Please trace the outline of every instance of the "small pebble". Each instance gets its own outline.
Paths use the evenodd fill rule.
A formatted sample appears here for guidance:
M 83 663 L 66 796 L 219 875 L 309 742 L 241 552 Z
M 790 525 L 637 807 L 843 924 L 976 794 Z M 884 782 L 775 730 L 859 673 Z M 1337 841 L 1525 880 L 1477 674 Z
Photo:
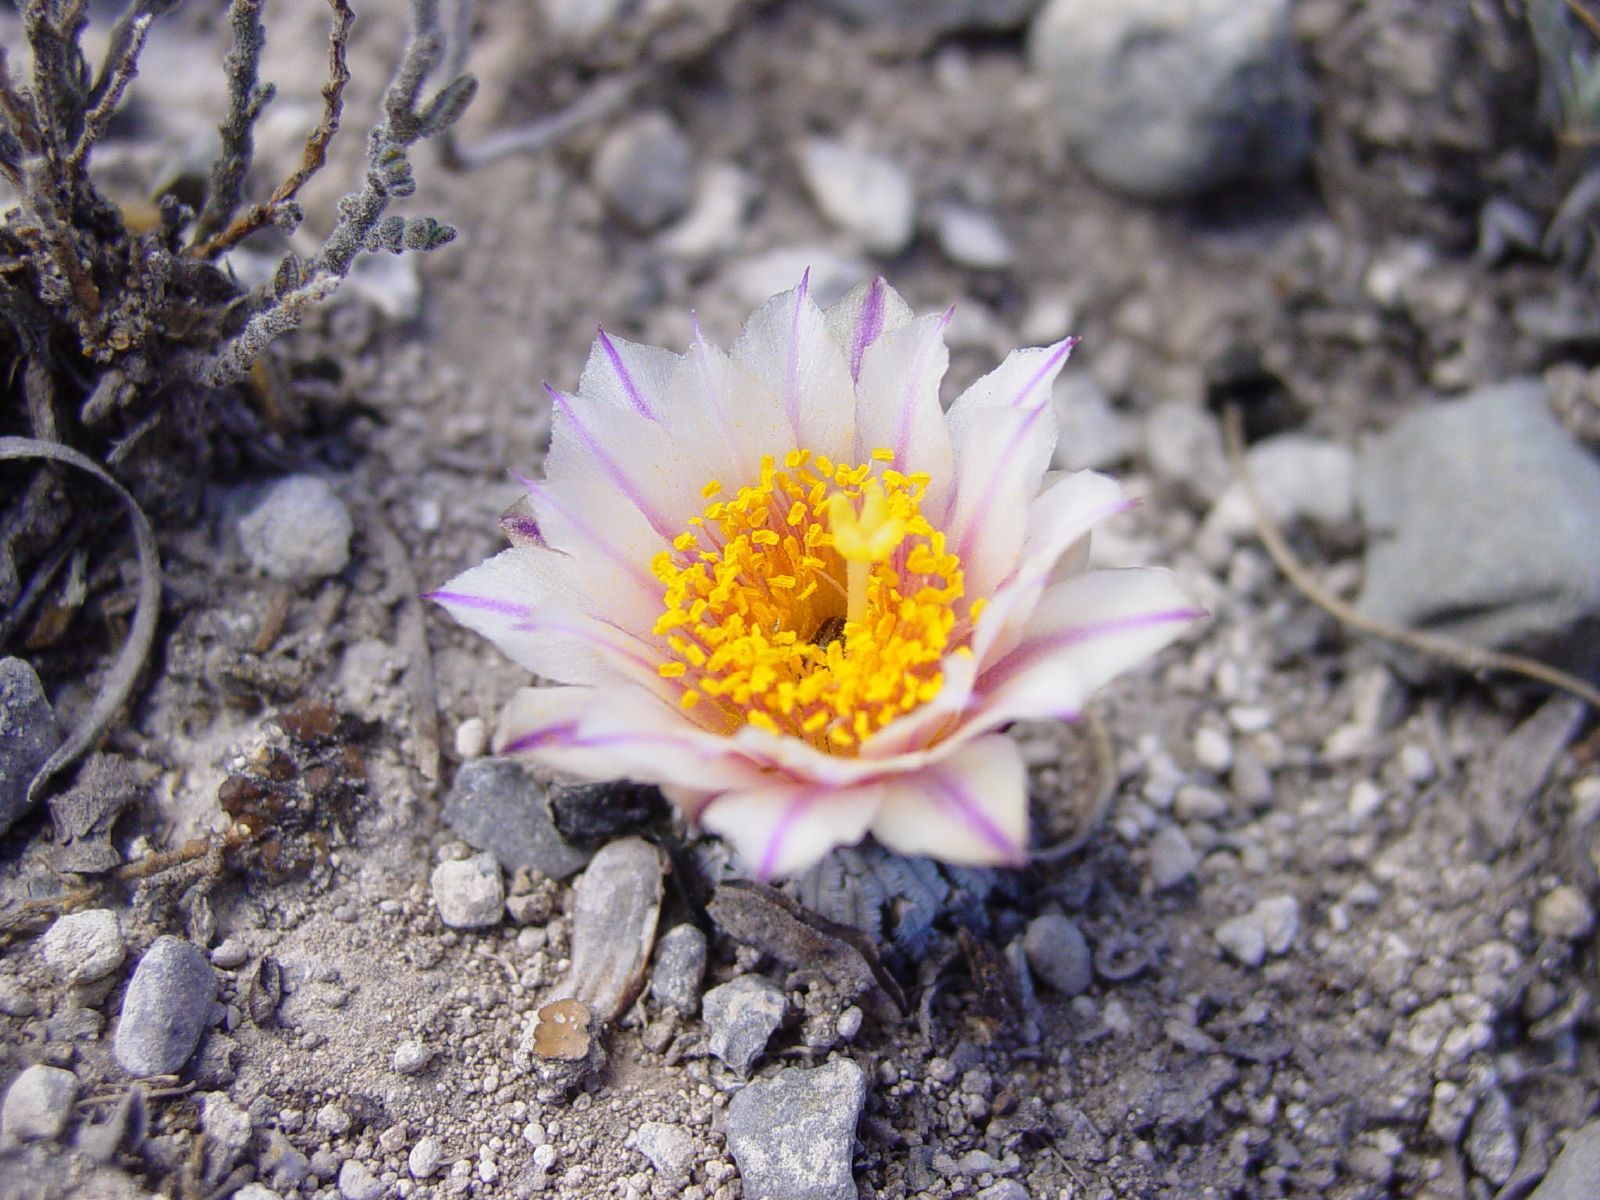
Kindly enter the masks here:
M 15 979 L 5 978 L 0 980 L 0 1013 L 11 1017 L 22 1018 L 34 1015 L 37 1010 L 37 1003 L 32 994 Z
M 38 676 L 31 665 L 22 658 L 0 658 L 0 834 L 4 834 L 29 808 L 28 790 L 37 771 L 62 741 L 61 731 Z
M 911 178 L 903 168 L 887 157 L 823 137 L 810 137 L 802 144 L 799 159 L 804 182 L 821 214 L 834 224 L 857 237 L 866 250 L 882 255 L 894 255 L 905 249 L 914 233 L 915 197 Z
M 301 475 L 285 478 L 270 490 L 262 501 L 237 524 L 240 543 L 251 565 L 262 573 L 276 579 L 318 579 L 338 574 L 347 566 L 353 523 L 347 507 L 325 480 L 317 476 Z
M 703 1018 L 709 1030 L 709 1047 L 712 1053 L 741 1076 L 746 1076 L 783 1019 L 788 1004 L 783 991 L 768 979 L 753 975 L 742 975 L 707 992 L 702 1003 Z
M 76 984 L 87 983 L 104 977 L 120 966 L 125 959 L 126 951 L 117 914 L 108 909 L 90 909 L 64 915 L 56 920 L 40 940 L 40 948 L 46 963 L 65 981 Z
M 1225 772 L 1232 766 L 1234 754 L 1232 742 L 1228 734 L 1221 729 L 1211 725 L 1205 725 L 1196 731 L 1193 740 L 1193 746 L 1196 762 L 1203 768 L 1219 775 Z
M 1469 1123 L 1464 1146 L 1468 1160 L 1477 1173 L 1490 1181 L 1497 1187 L 1505 1186 L 1515 1171 L 1519 1157 L 1519 1143 L 1510 1101 L 1500 1088 L 1491 1088 L 1483 1096 Z
M 505 899 L 504 885 L 499 865 L 493 854 L 483 853 L 464 860 L 440 863 L 433 871 L 431 881 L 433 897 L 441 920 L 448 927 L 458 929 L 475 929 L 491 927 L 499 923 L 503 914 Z
M 1280 956 L 1288 951 L 1298 936 L 1300 920 L 1298 900 L 1290 895 L 1280 895 L 1259 901 L 1254 908 L 1264 934 L 1267 952 Z
M 1384 797 L 1382 790 L 1370 780 L 1363 779 L 1358 781 L 1352 786 L 1347 803 L 1347 811 L 1352 820 L 1363 824 L 1383 807 Z
M 866 1097 L 866 1080 L 859 1066 L 846 1057 L 813 1069 L 787 1068 L 770 1078 L 749 1084 L 735 1094 L 727 1110 L 725 1136 L 748 1200 L 857 1200 L 858 1190 L 851 1170 L 857 1123 Z
M 259 1182 L 252 1182 L 245 1185 L 233 1194 L 233 1200 L 282 1200 L 281 1193 Z
M 407 1168 L 412 1177 L 419 1180 L 429 1178 L 438 1170 L 443 1158 L 442 1148 L 437 1138 L 429 1135 L 420 1138 L 412 1148 L 407 1159 Z
M 231 937 L 226 939 L 212 950 L 210 955 L 213 965 L 226 970 L 234 970 L 244 965 L 249 960 L 249 947 L 240 939 Z
M 315 1126 L 321 1131 L 334 1137 L 338 1137 L 348 1132 L 354 1122 L 349 1113 L 335 1104 L 330 1103 L 320 1107 L 315 1116 Z
M 607 134 L 596 153 L 591 169 L 593 179 L 610 211 L 639 233 L 652 231 L 685 212 L 694 196 L 694 146 L 667 113 L 654 109 L 631 117 Z
M 393 1070 L 403 1075 L 416 1075 L 427 1067 L 434 1057 L 434 1051 L 418 1040 L 408 1040 L 401 1043 L 395 1051 L 392 1062 Z
M 1152 883 L 1158 891 L 1177 886 L 1191 877 L 1199 862 L 1197 853 L 1183 830 L 1174 825 L 1163 825 L 1152 838 L 1150 849 L 1150 870 Z
M 27 1067 L 11 1084 L 0 1107 L 0 1145 L 25 1141 L 54 1140 L 65 1128 L 79 1089 L 78 1079 L 69 1071 L 40 1064 Z
M 686 923 L 675 926 L 659 939 L 655 951 L 655 959 L 650 978 L 651 997 L 658 1005 L 675 1010 L 685 1015 L 693 1015 L 700 1003 L 700 990 L 707 962 L 707 941 L 704 933 L 696 926 Z
M 957 265 L 979 270 L 995 270 L 1010 266 L 1015 258 L 1015 249 L 991 214 L 962 205 L 946 204 L 939 210 L 936 228 L 940 247 L 947 257 Z
M 481 718 L 473 717 L 461 722 L 457 729 L 455 737 L 455 747 L 458 755 L 464 762 L 481 757 L 488 746 L 488 732 L 486 724 Z
M 864 1013 L 862 1009 L 854 1004 L 845 1008 L 839 1015 L 836 1022 L 836 1029 L 839 1039 L 846 1041 L 853 1040 L 861 1030 L 864 1020 Z
M 1092 955 L 1084 935 L 1075 923 L 1060 914 L 1045 914 L 1031 920 L 1024 934 L 1023 945 L 1028 964 L 1035 975 L 1065 997 L 1077 996 L 1087 990 L 1093 979 L 1093 964 Z
M 1544 936 L 1561 940 L 1576 940 L 1587 936 L 1595 928 L 1595 913 L 1583 891 L 1571 885 L 1559 885 L 1541 897 L 1535 905 L 1533 917 L 1535 929 Z
M 1250 914 L 1226 920 L 1216 928 L 1215 936 L 1220 946 L 1239 962 L 1248 967 L 1259 967 L 1264 960 L 1266 951 L 1266 937 L 1260 924 Z
M 690 1131 L 679 1125 L 655 1121 L 646 1121 L 639 1125 L 627 1138 L 626 1145 L 648 1158 L 663 1183 L 686 1183 L 696 1155 L 696 1140 Z
M 114 1052 L 118 1063 L 137 1078 L 178 1072 L 191 1057 L 210 1018 L 217 987 L 216 974 L 203 953 L 191 943 L 173 936 L 159 937 L 141 958 L 125 995 L 115 1035 Z
M 340 1195 L 346 1200 L 377 1200 L 385 1190 L 382 1182 L 376 1178 L 368 1166 L 356 1159 L 348 1159 L 341 1166 L 338 1173 L 338 1187 Z

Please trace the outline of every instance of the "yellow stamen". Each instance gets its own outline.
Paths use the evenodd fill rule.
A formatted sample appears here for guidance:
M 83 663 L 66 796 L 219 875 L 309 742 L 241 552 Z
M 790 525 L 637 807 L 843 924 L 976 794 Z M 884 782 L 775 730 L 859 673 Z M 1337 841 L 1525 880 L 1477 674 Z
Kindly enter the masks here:
M 664 590 L 662 611 L 654 626 L 665 650 L 658 674 L 684 686 L 677 702 L 703 725 L 730 733 L 741 723 L 804 739 L 825 752 L 853 755 L 873 733 L 937 695 L 942 685 L 941 663 L 947 654 L 964 649 L 973 620 L 956 621 L 955 607 L 964 595 L 962 564 L 919 509 L 928 478 L 894 471 L 891 451 L 875 450 L 866 464 L 840 464 L 802 449 L 763 459 L 757 482 L 727 495 L 718 480 L 701 489 L 709 505 L 651 565 Z

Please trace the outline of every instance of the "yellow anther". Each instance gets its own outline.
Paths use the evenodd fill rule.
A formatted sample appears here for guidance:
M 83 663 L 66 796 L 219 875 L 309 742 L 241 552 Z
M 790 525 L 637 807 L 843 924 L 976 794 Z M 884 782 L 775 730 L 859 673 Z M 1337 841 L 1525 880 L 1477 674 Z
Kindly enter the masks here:
M 890 463 L 894 461 L 895 457 L 894 450 L 887 448 L 877 448 L 872 451 L 871 458 L 876 461 Z
M 720 481 L 714 479 L 707 482 L 700 491 L 703 498 L 709 499 L 721 493 L 723 486 Z

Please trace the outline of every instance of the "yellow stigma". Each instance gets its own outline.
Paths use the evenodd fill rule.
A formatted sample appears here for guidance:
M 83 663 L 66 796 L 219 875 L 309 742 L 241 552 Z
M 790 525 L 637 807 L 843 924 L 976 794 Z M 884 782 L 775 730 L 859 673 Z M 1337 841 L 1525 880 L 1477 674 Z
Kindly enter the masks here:
M 971 627 L 955 610 L 964 593 L 962 563 L 919 509 L 929 479 L 895 471 L 890 450 L 876 450 L 867 463 L 851 467 L 800 449 L 787 454 L 781 468 L 771 456 L 763 459 L 759 480 L 728 497 L 714 480 L 702 492 L 711 502 L 652 564 L 664 587 L 663 611 L 654 628 L 666 654 L 657 671 L 680 687 L 681 703 L 700 723 L 731 732 L 745 723 L 801 738 L 826 751 L 852 755 L 869 735 L 936 696 L 942 684 L 941 661 Z

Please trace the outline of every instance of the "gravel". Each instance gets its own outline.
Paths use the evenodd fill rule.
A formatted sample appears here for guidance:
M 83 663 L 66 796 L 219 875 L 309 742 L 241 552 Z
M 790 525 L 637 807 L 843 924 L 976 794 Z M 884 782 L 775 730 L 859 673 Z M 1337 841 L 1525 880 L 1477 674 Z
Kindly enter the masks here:
M 1070 998 L 1085 992 L 1093 981 L 1093 957 L 1084 935 L 1075 923 L 1061 914 L 1046 914 L 1030 920 L 1024 935 L 1024 951 L 1033 974 L 1061 994 Z
M 668 114 L 654 109 L 629 118 L 607 134 L 596 153 L 591 167 L 592 177 L 609 210 L 637 232 L 652 232 L 686 211 L 694 194 L 694 147 Z
M 846 18 L 863 23 L 876 23 L 928 35 L 973 30 L 1005 31 L 1017 28 L 1029 17 L 1037 6 L 1039 0 L 819 0 L 824 7 Z
M 30 664 L 23 659 L 9 657 L 0 660 L 0 834 L 4 834 L 27 810 L 27 790 L 35 774 L 62 741 L 62 735 L 39 678 Z
M 768 979 L 753 975 L 742 975 L 707 992 L 702 1003 L 703 1018 L 709 1030 L 709 1047 L 712 1053 L 741 1076 L 746 1075 L 783 1019 L 787 1005 L 783 991 Z
M 504 914 L 505 892 L 500 868 L 493 854 L 482 853 L 463 860 L 442 862 L 433 871 L 431 881 L 433 898 L 441 920 L 448 927 L 456 929 L 481 929 L 497 925 Z
M 65 1128 L 79 1089 L 78 1081 L 71 1071 L 40 1064 L 27 1067 L 11 1084 L 0 1107 L 0 1144 L 55 1139 Z
M 92 982 L 108 975 L 124 962 L 126 950 L 117 913 L 107 909 L 92 909 L 67 914 L 57 919 L 40 939 L 40 949 L 47 964 L 65 981 L 76 984 Z
M 1097 0 L 1052 0 L 1031 25 L 1028 48 L 1031 65 L 1051 93 L 1054 115 L 1091 174 L 1114 189 L 1144 200 L 1170 200 L 1194 196 L 1236 180 L 1282 180 L 1301 170 L 1312 147 L 1308 89 L 1288 26 L 1288 0 L 1126 0 L 1116 5 Z
M 552 823 L 544 788 L 511 758 L 489 757 L 468 762 L 460 768 L 444 801 L 443 816 L 445 823 L 474 848 L 492 854 L 508 873 L 525 868 L 552 879 L 565 879 L 583 868 L 592 855 L 564 841 Z
M 1279 895 L 1258 901 L 1247 913 L 1221 923 L 1214 932 L 1218 943 L 1241 964 L 1250 967 L 1259 967 L 1269 952 L 1275 955 L 1286 953 L 1299 935 L 1299 902 L 1290 895 Z
M 705 933 L 695 925 L 684 923 L 672 928 L 657 941 L 650 981 L 650 995 L 656 1003 L 686 1016 L 694 1013 L 700 1004 L 701 987 L 707 963 L 708 948 Z
M 791 1068 L 740 1089 L 728 1106 L 725 1137 L 742 1179 L 745 1200 L 856 1200 L 859 1194 L 850 1169 L 856 1128 L 866 1096 L 866 1080 L 860 1068 L 850 1059 L 836 1059 L 816 1069 Z
M 338 1191 L 345 1200 L 375 1200 L 385 1192 L 385 1186 L 365 1163 L 355 1159 L 346 1159 L 340 1167 L 338 1174 Z
M 1579 659 L 1594 654 L 1578 623 L 1600 614 L 1600 499 L 1600 463 L 1573 441 L 1549 410 L 1545 384 L 1531 378 L 1477 390 L 1466 399 L 1421 408 L 1363 448 L 1356 465 L 1356 495 L 1370 537 L 1358 609 L 1370 617 L 1495 647 L 1563 646 Z
M 1500 1088 L 1491 1088 L 1483 1096 L 1468 1126 L 1464 1147 L 1468 1160 L 1476 1171 L 1499 1187 L 1507 1183 L 1515 1171 L 1519 1156 L 1519 1144 L 1510 1101 Z
M 430 1135 L 419 1139 L 407 1156 L 407 1169 L 412 1177 L 419 1180 L 431 1177 L 439 1168 L 443 1160 L 443 1151 L 438 1139 Z
M 392 1059 L 393 1070 L 402 1075 L 415 1075 L 426 1069 L 434 1057 L 434 1051 L 424 1043 L 416 1040 L 406 1040 L 397 1047 Z
M 325 480 L 317 476 L 301 475 L 283 479 L 237 524 L 241 547 L 253 568 L 276 579 L 319 579 L 339 574 L 348 563 L 353 524 L 348 508 Z
M 853 235 L 864 249 L 880 255 L 896 255 L 909 245 L 914 231 L 915 195 L 910 175 L 891 158 L 828 138 L 810 137 L 802 143 L 798 156 L 804 182 L 821 214 L 841 229 Z
M 202 951 L 192 944 L 172 935 L 158 938 L 141 958 L 124 998 L 115 1035 L 114 1052 L 118 1063 L 135 1078 L 178 1072 L 194 1053 L 201 1035 L 209 1021 L 217 987 L 216 974 Z
M 1255 443 L 1246 454 L 1246 462 L 1263 505 L 1280 526 L 1289 526 L 1302 519 L 1321 527 L 1335 530 L 1348 526 L 1355 518 L 1354 477 L 1356 456 L 1347 445 L 1299 434 L 1284 434 Z M 1204 538 L 1238 539 L 1255 531 L 1255 518 L 1242 482 L 1232 480 L 1207 515 L 1200 534 Z

